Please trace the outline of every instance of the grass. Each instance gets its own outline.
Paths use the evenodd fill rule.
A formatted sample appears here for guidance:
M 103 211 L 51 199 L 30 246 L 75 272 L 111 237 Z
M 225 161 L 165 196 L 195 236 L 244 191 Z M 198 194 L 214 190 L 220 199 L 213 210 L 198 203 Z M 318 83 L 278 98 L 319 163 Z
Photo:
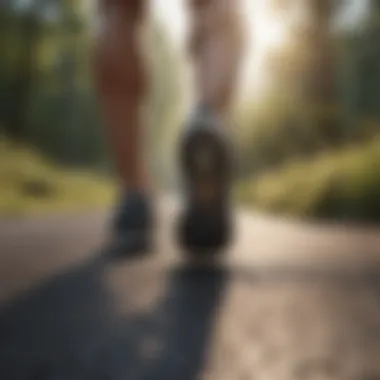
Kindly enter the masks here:
M 114 186 L 112 182 L 93 173 L 82 171 L 71 171 L 65 170 L 53 164 L 31 148 L 18 147 L 6 140 L 0 139 L 0 216 L 14 216 L 69 211 L 69 212 L 102 207 L 108 205 L 114 197 Z
M 258 178 L 242 182 L 237 189 L 238 199 L 246 205 L 268 212 L 284 214 L 291 216 L 336 219 L 346 219 L 358 221 L 380 221 L 380 139 L 375 139 L 370 142 L 360 146 L 341 149 L 307 161 L 299 162 L 293 162 L 275 171 L 262 175 Z

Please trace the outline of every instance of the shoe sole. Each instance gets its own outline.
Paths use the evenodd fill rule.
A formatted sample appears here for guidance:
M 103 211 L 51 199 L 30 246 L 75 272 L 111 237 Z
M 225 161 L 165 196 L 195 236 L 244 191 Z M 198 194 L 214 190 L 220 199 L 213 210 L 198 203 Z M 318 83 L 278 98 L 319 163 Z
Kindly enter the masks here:
M 200 253 L 215 254 L 220 252 L 228 243 L 230 236 L 229 194 L 231 182 L 232 162 L 231 146 L 227 138 L 219 131 L 200 125 L 189 132 L 182 141 L 180 155 L 180 165 L 186 189 L 186 206 L 180 226 L 180 239 L 183 246 L 191 256 Z

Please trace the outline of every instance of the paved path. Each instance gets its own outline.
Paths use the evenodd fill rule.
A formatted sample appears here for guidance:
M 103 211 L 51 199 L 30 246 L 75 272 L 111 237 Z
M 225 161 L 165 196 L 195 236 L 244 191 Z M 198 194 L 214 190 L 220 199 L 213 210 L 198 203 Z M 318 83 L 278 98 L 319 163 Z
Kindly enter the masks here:
M 173 212 L 164 206 L 157 250 L 150 259 L 139 261 L 112 261 L 98 258 L 99 246 L 104 239 L 105 213 L 98 213 L 76 216 L 62 216 L 20 221 L 0 221 L 0 380 L 70 380 L 85 379 L 188 380 L 192 379 L 223 380 L 303 380 L 314 379 L 371 380 L 380 379 L 380 232 L 343 227 L 309 226 L 257 216 L 239 214 L 237 240 L 224 260 L 216 268 L 194 269 L 184 263 L 171 239 Z

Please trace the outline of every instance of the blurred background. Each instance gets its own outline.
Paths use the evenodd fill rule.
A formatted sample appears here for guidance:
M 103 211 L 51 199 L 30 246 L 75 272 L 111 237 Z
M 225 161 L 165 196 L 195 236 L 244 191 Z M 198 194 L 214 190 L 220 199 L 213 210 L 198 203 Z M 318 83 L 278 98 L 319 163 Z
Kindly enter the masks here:
M 163 202 L 157 248 L 147 261 L 126 256 L 118 261 L 104 245 L 110 208 L 117 193 L 115 173 L 92 80 L 91 65 L 92 36 L 98 24 L 93 0 L 0 0 L 0 379 L 22 380 L 53 379 L 182 379 L 380 380 L 380 229 L 360 225 L 380 222 L 380 0 L 241 0 L 248 41 L 231 122 L 239 156 L 234 197 L 243 210 L 236 215 L 237 243 L 219 264 L 199 268 L 182 257 L 172 238 L 173 202 Z M 191 68 L 185 49 L 188 23 L 185 10 L 186 0 L 151 0 L 152 9 L 144 40 L 151 75 L 150 90 L 144 113 L 146 124 L 145 148 L 158 189 L 169 193 L 177 188 L 175 153 L 177 135 L 192 103 Z
M 239 166 L 236 185 L 236 199 L 247 208 L 295 217 L 375 222 L 380 220 L 380 64 L 380 2 L 376 0 L 324 0 L 314 2 L 298 0 L 245 0 L 242 9 L 249 39 L 241 77 L 240 89 L 234 109 L 233 128 L 239 149 Z M 92 35 L 97 25 L 93 3 L 89 0 L 3 0 L 0 5 L 0 215 L 16 216 L 108 206 L 115 196 L 113 169 L 92 83 L 91 64 Z M 184 9 L 185 1 L 175 1 L 168 9 L 167 1 L 152 1 L 153 12 L 147 26 L 145 43 L 151 71 L 151 89 L 146 108 L 147 131 L 146 148 L 158 186 L 170 189 L 176 182 L 173 156 L 176 138 L 182 121 L 186 116 L 191 96 L 189 66 L 184 47 L 187 25 Z

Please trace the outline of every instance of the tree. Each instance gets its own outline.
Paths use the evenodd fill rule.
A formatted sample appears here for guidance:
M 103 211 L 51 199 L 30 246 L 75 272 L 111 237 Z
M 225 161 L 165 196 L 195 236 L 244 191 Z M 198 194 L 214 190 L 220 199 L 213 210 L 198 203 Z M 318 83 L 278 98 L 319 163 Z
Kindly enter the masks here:
M 368 9 L 367 16 L 361 28 L 346 34 L 342 37 L 341 42 L 343 46 L 343 51 L 342 66 L 344 69 L 341 76 L 341 80 L 343 89 L 342 94 L 346 104 L 346 112 L 348 116 L 348 124 L 350 125 L 355 137 L 361 134 L 365 134 L 363 130 L 365 125 L 369 124 L 376 125 L 380 119 L 380 47 L 378 41 L 380 37 L 380 3 L 377 1 L 368 2 Z
M 44 9 L 48 0 L 35 0 L 30 2 L 28 8 L 19 10 L 18 18 L 13 16 L 14 9 L 6 2 L 1 11 L 4 15 L 8 14 L 8 18 L 17 23 L 21 40 L 18 59 L 15 66 L 13 81 L 11 85 L 11 100 L 8 114 L 6 118 L 5 127 L 5 133 L 12 139 L 18 141 L 22 140 L 25 136 L 25 127 L 28 111 L 28 107 L 34 72 L 37 47 L 39 36 L 41 20 Z

